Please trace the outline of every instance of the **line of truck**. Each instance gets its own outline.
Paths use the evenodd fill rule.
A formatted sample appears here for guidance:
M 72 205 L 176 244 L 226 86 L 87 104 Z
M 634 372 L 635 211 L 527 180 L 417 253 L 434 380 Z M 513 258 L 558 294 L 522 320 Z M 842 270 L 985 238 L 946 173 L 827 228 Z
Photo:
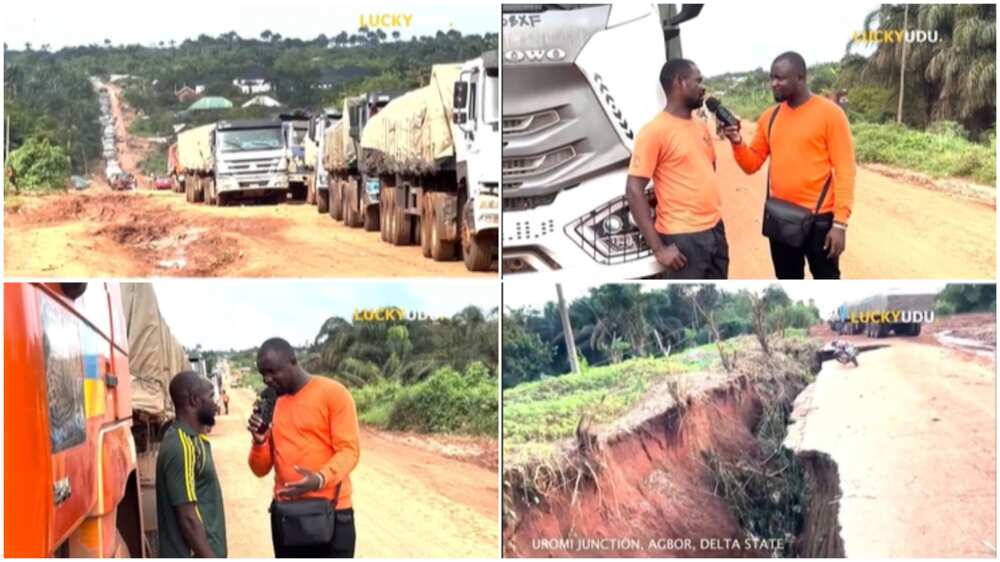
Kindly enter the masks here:
M 498 255 L 500 114 L 498 53 L 492 50 L 464 63 L 432 65 L 429 83 L 408 93 L 376 91 L 345 98 L 342 108 L 323 110 L 314 114 L 288 114 L 265 120 L 222 121 L 181 132 L 168 153 L 168 166 L 178 192 L 184 191 L 189 202 L 225 205 L 240 198 L 262 198 L 276 203 L 288 198 L 305 201 L 346 226 L 380 232 L 381 240 L 396 245 L 420 244 L 424 256 L 438 260 L 463 259 L 470 272 L 494 269 Z
M 203 357 L 188 354 L 163 319 L 151 284 L 107 283 L 9 283 L 4 285 L 4 556 L 18 558 L 88 557 L 156 557 L 158 541 L 155 495 L 155 462 L 163 432 L 175 415 L 168 391 L 170 379 L 185 369 L 207 374 Z

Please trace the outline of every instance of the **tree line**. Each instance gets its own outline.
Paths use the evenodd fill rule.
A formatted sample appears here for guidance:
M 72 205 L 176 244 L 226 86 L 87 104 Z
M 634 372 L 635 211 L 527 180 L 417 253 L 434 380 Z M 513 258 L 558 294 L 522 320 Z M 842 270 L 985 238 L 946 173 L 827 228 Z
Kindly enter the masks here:
M 755 322 L 769 333 L 784 332 L 791 328 L 805 329 L 821 321 L 819 311 L 813 302 L 793 301 L 778 284 L 770 286 L 759 296 L 746 291 L 732 292 L 720 291 L 716 285 L 671 285 L 664 289 L 645 291 L 638 284 L 607 284 L 592 289 L 569 305 L 568 312 L 578 355 L 589 365 L 617 363 L 629 358 L 659 356 L 739 335 L 755 333 Z M 559 310 L 555 302 L 548 302 L 541 311 L 529 307 L 504 310 L 502 326 L 503 356 L 502 382 L 504 387 L 510 387 L 546 376 L 570 372 L 570 368 Z

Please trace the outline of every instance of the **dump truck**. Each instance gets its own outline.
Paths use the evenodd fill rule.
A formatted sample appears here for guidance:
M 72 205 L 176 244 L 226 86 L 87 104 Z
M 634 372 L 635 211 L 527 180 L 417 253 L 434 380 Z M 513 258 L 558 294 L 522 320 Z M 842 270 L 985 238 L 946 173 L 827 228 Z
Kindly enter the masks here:
M 312 172 L 307 181 L 307 203 L 316 205 L 318 213 L 325 214 L 329 212 L 329 192 L 330 174 L 322 164 L 322 157 L 325 147 L 326 130 L 333 127 L 341 118 L 341 112 L 335 108 L 330 108 L 315 116 L 309 121 L 309 127 L 305 141 L 305 164 Z
M 305 152 L 306 146 L 306 138 L 310 123 L 309 116 L 304 113 L 281 114 L 283 140 L 285 148 L 285 157 L 288 168 L 288 180 L 289 190 L 292 199 L 298 201 L 307 199 L 308 189 L 308 179 L 312 174 L 312 168 L 307 164 Z
M 380 229 L 382 239 L 396 245 L 420 243 L 423 255 L 437 260 L 451 260 L 463 255 L 468 269 L 475 271 L 490 270 L 496 253 L 499 218 L 497 150 L 499 143 L 499 95 L 497 53 L 490 52 L 479 58 L 463 63 L 433 65 L 428 84 L 395 99 L 369 121 L 362 134 L 362 173 L 380 180 Z
M 158 545 L 155 506 L 155 458 L 162 429 L 174 414 L 167 390 L 171 377 L 185 368 L 185 353 L 162 319 L 150 284 L 80 283 L 10 283 L 4 285 L 4 557 L 156 557 Z
M 328 211 L 332 218 L 343 221 L 348 227 L 363 227 L 370 231 L 379 230 L 379 179 L 365 174 L 359 170 L 359 162 L 363 160 L 365 150 L 360 146 L 362 132 L 369 120 L 388 104 L 395 94 L 388 92 L 374 92 L 346 98 L 343 104 L 342 119 L 325 133 L 322 161 L 330 176 Z
M 566 275 L 598 276 L 620 279 L 652 276 L 662 270 L 637 228 L 624 195 L 628 168 L 636 133 L 666 105 L 657 77 L 665 61 L 681 57 L 680 24 L 699 15 L 701 4 L 663 5 L 619 3 L 600 5 L 576 4 L 502 5 L 503 72 L 504 76 L 502 173 L 503 273 L 558 273 Z
M 918 336 L 921 332 L 922 323 L 933 322 L 937 295 L 933 293 L 918 293 L 892 292 L 874 295 L 858 301 L 843 304 L 839 307 L 837 316 L 831 325 L 834 330 L 846 335 L 854 335 L 864 333 L 867 337 L 882 338 L 891 334 L 899 336 Z
M 276 119 L 221 121 L 183 131 L 178 134 L 178 177 L 183 176 L 184 189 L 188 202 L 196 203 L 204 201 L 212 205 L 224 205 L 238 198 L 265 198 L 273 203 L 286 200 L 288 191 L 288 168 L 281 121 Z

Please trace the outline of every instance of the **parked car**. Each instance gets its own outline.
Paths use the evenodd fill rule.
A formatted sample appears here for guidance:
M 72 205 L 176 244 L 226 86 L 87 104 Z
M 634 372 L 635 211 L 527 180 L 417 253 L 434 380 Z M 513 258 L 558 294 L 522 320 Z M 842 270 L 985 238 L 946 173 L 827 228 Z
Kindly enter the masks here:
M 173 186 L 172 178 L 168 176 L 157 176 L 154 181 L 154 189 L 159 190 L 171 190 Z

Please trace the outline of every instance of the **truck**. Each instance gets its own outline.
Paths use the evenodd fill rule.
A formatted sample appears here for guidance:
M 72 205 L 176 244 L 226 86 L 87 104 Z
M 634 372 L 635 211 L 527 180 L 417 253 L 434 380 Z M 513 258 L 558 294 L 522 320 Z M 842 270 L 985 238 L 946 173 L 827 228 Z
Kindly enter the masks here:
M 322 157 L 325 147 L 326 130 L 332 128 L 341 119 L 341 112 L 335 108 L 324 109 L 322 113 L 311 118 L 305 141 L 305 166 L 312 171 L 307 181 L 307 203 L 316 205 L 318 213 L 325 214 L 329 212 L 329 192 L 330 174 L 322 164 Z
M 380 224 L 379 204 L 380 194 L 379 178 L 364 174 L 359 167 L 359 162 L 364 159 L 364 150 L 361 146 L 361 133 L 368 122 L 397 95 L 392 92 L 372 92 L 346 98 L 343 103 L 342 118 L 331 128 L 326 131 L 322 161 L 330 176 L 328 211 L 331 217 L 350 227 L 362 227 L 369 231 L 379 230 Z
M 600 5 L 584 4 L 502 5 L 503 72 L 504 76 L 502 174 L 503 272 L 515 274 L 544 273 L 597 275 L 620 279 L 653 276 L 662 270 L 635 224 L 625 197 L 627 172 L 636 133 L 666 105 L 657 77 L 665 61 L 681 57 L 680 25 L 698 15 L 703 5 L 646 4 L 616 3 Z
M 288 168 L 281 121 L 277 119 L 225 120 L 179 132 L 177 141 L 178 177 L 182 177 L 187 200 L 193 203 L 204 202 L 221 207 L 238 198 L 264 198 L 273 203 L 285 201 L 288 191 Z
M 301 113 L 285 114 L 280 116 L 282 123 L 282 135 L 285 148 L 285 157 L 287 164 L 289 191 L 292 199 L 298 201 L 307 199 L 308 189 L 308 179 L 312 174 L 312 169 L 306 164 L 305 149 L 306 137 L 310 124 L 310 120 L 307 114 Z
M 898 336 L 919 336 L 923 322 L 933 321 L 937 294 L 931 293 L 885 292 L 856 301 L 842 304 L 838 309 L 838 314 L 831 322 L 831 328 L 843 335 L 855 335 L 863 333 L 869 338 L 881 338 L 892 334 Z
M 151 285 L 103 283 L 9 283 L 4 285 L 4 557 L 133 557 L 156 556 L 158 546 L 155 507 L 155 459 L 163 427 L 175 415 L 166 391 L 171 377 L 181 370 L 186 356 L 159 313 Z
M 429 84 L 394 99 L 366 125 L 362 134 L 362 173 L 380 180 L 380 231 L 382 239 L 396 245 L 419 243 L 424 256 L 440 261 L 454 259 L 462 255 L 469 271 L 490 270 L 496 254 L 499 219 L 499 176 L 497 148 L 500 142 L 499 115 L 498 57 L 494 50 L 464 63 L 432 65 Z

